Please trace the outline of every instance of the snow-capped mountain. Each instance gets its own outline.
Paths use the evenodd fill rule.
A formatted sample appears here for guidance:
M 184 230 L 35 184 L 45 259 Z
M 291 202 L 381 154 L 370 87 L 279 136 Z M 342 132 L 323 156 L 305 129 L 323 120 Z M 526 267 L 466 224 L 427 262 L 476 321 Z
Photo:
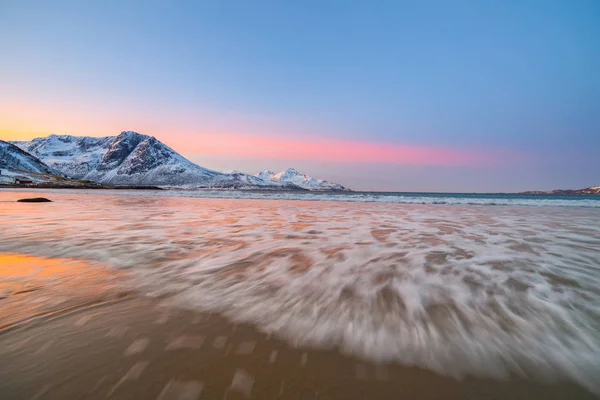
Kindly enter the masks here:
M 302 174 L 293 168 L 289 168 L 284 171 L 277 173 L 277 174 L 269 170 L 264 170 L 255 175 L 262 180 L 281 183 L 289 183 L 308 190 L 331 191 L 349 190 L 349 189 L 337 183 L 330 182 L 312 177 L 304 174 Z
M 28 152 L 50 168 L 70 178 L 112 185 L 144 185 L 187 188 L 226 188 L 288 190 L 348 190 L 341 185 L 303 175 L 291 168 L 278 174 L 266 170 L 255 176 L 235 171 L 231 173 L 219 172 L 205 168 L 191 162 L 153 137 L 130 131 L 125 131 L 118 135 L 100 138 L 63 135 L 52 135 L 30 141 L 12 142 L 24 152 Z
M 41 159 L 50 166 L 73 178 L 114 185 L 149 185 L 169 187 L 203 188 L 286 189 L 299 189 L 291 184 L 285 183 L 268 182 L 251 175 L 240 173 L 225 174 L 202 167 L 186 159 L 153 137 L 126 130 L 119 135 L 101 138 L 50 135 L 44 138 L 38 138 L 28 142 L 14 142 L 17 146 Z
M 96 138 L 90 137 L 78 137 L 66 135 L 51 135 L 47 137 L 33 139 L 32 141 L 16 142 L 12 142 L 17 146 L 42 160 L 51 167 L 74 179 L 83 179 L 101 163 L 104 155 L 110 146 L 115 137 Z
M 269 170 L 265 170 L 260 172 L 255 175 L 256 176 L 261 179 L 267 181 L 272 181 L 273 178 L 276 174 L 273 172 Z
M 40 160 L 18 147 L 10 143 L 0 140 L 0 169 L 7 169 L 25 171 L 44 174 L 50 174 L 59 176 L 63 176 L 60 172 L 50 167 Z

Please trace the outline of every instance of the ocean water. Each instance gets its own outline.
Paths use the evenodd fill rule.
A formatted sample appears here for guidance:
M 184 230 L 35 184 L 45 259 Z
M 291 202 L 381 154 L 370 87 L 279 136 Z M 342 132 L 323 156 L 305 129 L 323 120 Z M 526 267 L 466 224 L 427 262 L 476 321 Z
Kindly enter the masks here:
M 172 197 L 249 199 L 284 200 L 329 201 L 408 204 L 459 205 L 502 205 L 548 207 L 600 207 L 600 195 L 583 195 L 579 196 L 559 195 L 539 195 L 492 193 L 424 193 L 402 192 L 291 192 L 223 190 L 168 190 L 166 191 L 128 192 L 130 194 L 151 196 Z
M 472 376 L 508 379 L 515 374 L 541 381 L 574 381 L 600 395 L 600 197 L 432 194 L 314 194 L 219 191 L 150 191 L 126 192 L 65 190 L 28 193 L 16 191 L 0 191 L 0 248 L 1 252 L 86 259 L 130 272 L 132 288 L 148 296 L 162 296 L 180 307 L 218 312 L 234 321 L 249 323 L 294 345 L 334 348 L 364 359 L 419 367 L 457 378 Z M 15 203 L 15 199 L 33 195 L 51 197 L 54 203 L 37 204 Z

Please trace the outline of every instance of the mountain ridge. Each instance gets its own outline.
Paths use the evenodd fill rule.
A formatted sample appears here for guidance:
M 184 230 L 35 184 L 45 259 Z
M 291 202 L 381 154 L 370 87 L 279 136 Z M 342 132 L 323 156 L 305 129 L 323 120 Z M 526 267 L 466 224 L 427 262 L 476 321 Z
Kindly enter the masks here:
M 320 179 L 314 178 L 308 175 L 300 173 L 294 168 L 287 168 L 286 170 L 276 173 L 270 170 L 264 170 L 256 174 L 257 177 L 266 181 L 285 183 L 290 183 L 308 190 L 329 191 L 349 191 L 349 189 L 340 184 Z
M 206 187 L 227 188 L 253 185 L 260 186 L 262 182 L 241 182 L 234 176 L 226 176 L 218 172 L 196 165 L 153 137 L 130 131 L 123 131 L 119 135 L 100 138 L 82 137 L 67 135 L 51 135 L 47 137 L 34 139 L 30 142 L 19 142 L 15 144 L 39 158 L 71 178 L 113 185 L 152 185 L 170 187 Z
M 60 135 L 51 135 L 27 141 L 11 142 L 16 146 L 47 164 L 51 168 L 73 179 L 86 180 L 108 185 L 149 185 L 178 188 L 219 188 L 281 190 L 348 190 L 342 186 L 303 175 L 291 168 L 285 171 L 296 171 L 290 179 L 265 179 L 236 171 L 228 174 L 203 167 L 190 161 L 154 137 L 131 131 L 123 131 L 119 135 L 99 138 L 82 136 Z
M 38 158 L 23 150 L 14 144 L 0 140 L 0 169 L 6 169 L 28 171 L 43 174 L 50 174 L 58 176 L 63 176 L 63 174 L 47 165 Z
M 600 186 L 591 186 L 586 188 L 580 189 L 556 189 L 548 191 L 530 191 L 520 192 L 519 194 L 542 194 L 576 195 L 600 195 Z

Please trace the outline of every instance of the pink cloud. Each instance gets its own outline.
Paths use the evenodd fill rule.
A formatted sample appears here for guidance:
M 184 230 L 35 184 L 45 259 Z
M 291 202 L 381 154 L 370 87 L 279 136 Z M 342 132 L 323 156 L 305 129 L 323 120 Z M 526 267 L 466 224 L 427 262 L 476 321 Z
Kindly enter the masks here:
M 270 126 L 266 123 L 254 122 L 234 116 L 226 119 L 215 117 L 216 122 L 208 118 L 198 121 L 190 121 L 190 117 L 184 114 L 181 118 L 171 117 L 167 118 L 158 114 L 146 113 L 130 115 L 117 113 L 108 118 L 105 114 L 57 109 L 45 106 L 27 107 L 23 104 L 10 104 L 4 108 L 0 107 L 0 138 L 7 140 L 25 140 L 51 133 L 99 136 L 116 135 L 122 130 L 131 129 L 154 136 L 185 156 L 223 156 L 227 157 L 284 160 L 327 161 L 345 163 L 386 163 L 404 165 L 463 166 L 495 165 L 522 160 L 524 156 L 512 152 L 484 149 L 463 149 L 435 146 L 419 146 L 354 140 L 321 138 L 307 134 L 287 131 L 283 128 Z M 203 125 L 204 129 L 199 130 L 189 127 Z M 282 135 L 273 134 L 284 130 Z
M 497 164 L 505 158 L 498 152 L 474 149 L 464 150 L 440 147 L 418 146 L 337 139 L 312 139 L 308 140 L 279 138 L 267 136 L 228 135 L 206 135 L 200 134 L 201 138 L 194 140 L 186 140 L 184 144 L 180 138 L 173 136 L 169 142 L 175 149 L 186 154 L 239 157 L 244 158 L 282 159 L 291 160 L 311 160 L 341 162 L 370 163 L 386 163 L 408 165 L 465 166 Z
M 116 109 L 88 108 L 74 108 L 78 104 L 70 104 L 71 107 L 16 99 L 17 100 L 0 104 L 0 138 L 7 140 L 25 140 L 51 133 L 99 136 L 116 135 L 121 131 L 129 129 L 155 136 L 185 156 L 221 156 L 242 158 L 320 161 L 351 163 L 386 163 L 404 165 L 465 166 L 495 165 L 523 161 L 525 155 L 510 151 L 470 148 L 454 148 L 439 146 L 421 146 L 343 139 L 328 139 L 288 129 L 285 123 L 267 121 L 234 114 L 218 115 L 190 113 L 186 110 L 177 112 L 151 109 L 133 110 L 127 106 Z

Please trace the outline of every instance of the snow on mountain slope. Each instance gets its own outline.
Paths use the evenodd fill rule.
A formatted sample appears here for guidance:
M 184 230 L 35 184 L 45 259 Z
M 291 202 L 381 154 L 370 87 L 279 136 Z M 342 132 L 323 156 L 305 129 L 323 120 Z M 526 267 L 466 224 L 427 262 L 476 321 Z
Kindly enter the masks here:
M 17 146 L 7 142 L 0 140 L 0 169 L 8 169 L 26 171 L 44 174 L 50 174 L 62 176 L 62 174 L 50 167 L 40 160 Z
M 71 136 L 67 135 L 52 135 L 27 142 L 13 142 L 16 146 L 38 158 L 52 168 L 71 178 L 115 185 L 145 185 L 186 188 L 226 188 L 288 190 L 348 190 L 341 185 L 314 178 L 301 174 L 294 169 L 289 169 L 278 174 L 268 171 L 262 171 L 257 177 L 239 172 L 223 173 L 205 168 L 191 162 L 153 137 L 130 131 L 123 131 L 120 135 L 100 138 Z
M 261 179 L 267 181 L 272 181 L 272 180 L 275 175 L 275 173 L 269 170 L 264 170 L 255 175 Z
M 50 166 L 62 172 L 69 177 L 77 179 L 83 179 L 101 163 L 104 155 L 115 137 L 96 138 L 88 137 L 78 137 L 66 135 L 50 135 L 49 137 L 37 138 L 29 142 L 12 142 L 17 146 L 41 159 Z
M 189 161 L 155 138 L 130 131 L 126 131 L 115 137 L 96 138 L 52 135 L 48 137 L 35 139 L 30 142 L 20 142 L 14 143 L 37 156 L 55 168 L 74 178 L 115 185 L 146 185 L 193 188 L 197 187 L 208 188 L 279 189 L 293 185 L 264 181 L 256 177 L 241 173 L 225 174 L 202 167 Z
M 86 175 L 85 179 L 102 183 L 175 186 L 187 184 L 210 185 L 218 173 L 201 167 L 192 163 L 153 137 L 142 135 L 130 131 L 122 133 L 114 139 L 104 154 L 102 159 L 95 169 Z
M 333 191 L 344 190 L 349 190 L 349 189 L 339 184 L 319 179 L 314 178 L 304 174 L 302 174 L 293 168 L 288 168 L 286 170 L 276 174 L 269 170 L 262 171 L 256 174 L 257 177 L 266 181 L 292 184 L 308 190 L 312 190 L 325 191 L 329 190 Z

